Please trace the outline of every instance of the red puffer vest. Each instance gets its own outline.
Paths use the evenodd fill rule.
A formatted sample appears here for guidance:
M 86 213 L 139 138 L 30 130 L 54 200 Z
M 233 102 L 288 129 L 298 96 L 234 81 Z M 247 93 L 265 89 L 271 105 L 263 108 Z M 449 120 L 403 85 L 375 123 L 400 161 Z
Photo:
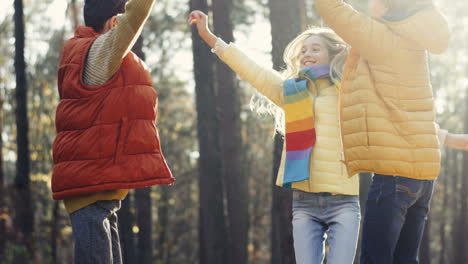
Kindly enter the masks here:
M 58 87 L 61 100 L 56 110 L 56 126 L 57 134 L 53 146 L 54 165 L 52 179 L 53 199 L 59 200 L 67 197 L 113 189 L 134 189 L 159 184 L 172 184 L 174 180 L 161 151 L 158 133 L 155 124 L 157 113 L 157 94 L 152 86 L 152 81 L 146 65 L 132 51 L 125 57 L 119 70 L 108 82 L 100 86 L 89 86 L 84 83 L 82 77 L 87 53 L 92 44 L 99 35 L 87 27 L 78 27 L 74 37 L 65 44 L 58 72 Z

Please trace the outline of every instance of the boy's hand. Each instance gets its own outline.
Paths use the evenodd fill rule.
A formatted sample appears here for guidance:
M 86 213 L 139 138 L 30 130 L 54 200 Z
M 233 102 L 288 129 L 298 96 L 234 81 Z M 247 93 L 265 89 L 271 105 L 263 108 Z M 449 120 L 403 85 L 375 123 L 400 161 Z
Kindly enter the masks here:
M 189 16 L 188 23 L 189 25 L 196 24 L 198 32 L 200 36 L 209 46 L 213 48 L 216 42 L 216 37 L 210 30 L 208 26 L 208 18 L 206 14 L 201 11 L 197 10 L 191 12 Z
M 448 147 L 461 150 L 468 151 L 468 134 L 453 134 L 449 133 L 446 138 L 445 143 Z

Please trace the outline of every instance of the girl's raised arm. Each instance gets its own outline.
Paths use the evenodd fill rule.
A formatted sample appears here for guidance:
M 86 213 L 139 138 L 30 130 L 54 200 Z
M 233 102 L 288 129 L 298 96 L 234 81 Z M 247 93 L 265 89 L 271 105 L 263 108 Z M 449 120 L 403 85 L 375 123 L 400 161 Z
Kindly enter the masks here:
M 197 10 L 190 12 L 188 23 L 191 25 L 192 24 L 196 24 L 197 29 L 200 36 L 212 49 L 215 45 L 217 40 L 217 38 L 210 30 L 208 26 L 208 16 L 201 11 Z
M 196 24 L 200 36 L 215 52 L 224 63 L 225 63 L 242 78 L 277 105 L 281 107 L 283 106 L 283 77 L 276 71 L 270 68 L 261 66 L 251 59 L 234 44 L 232 43 L 228 45 L 223 41 L 215 36 L 209 29 L 206 14 L 200 11 L 193 11 L 189 16 L 188 24 Z

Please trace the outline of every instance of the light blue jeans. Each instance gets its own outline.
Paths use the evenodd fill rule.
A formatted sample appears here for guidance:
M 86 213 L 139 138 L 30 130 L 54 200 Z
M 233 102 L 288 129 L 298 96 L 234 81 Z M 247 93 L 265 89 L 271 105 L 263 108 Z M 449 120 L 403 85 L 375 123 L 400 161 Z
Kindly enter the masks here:
M 323 263 L 325 255 L 325 239 L 328 238 L 329 249 L 327 259 L 327 264 L 349 264 L 353 263 L 356 250 L 359 231 L 360 219 L 360 209 L 358 196 L 346 195 L 333 195 L 329 193 L 311 193 L 293 190 L 293 230 L 294 246 L 297 264 L 319 264 Z

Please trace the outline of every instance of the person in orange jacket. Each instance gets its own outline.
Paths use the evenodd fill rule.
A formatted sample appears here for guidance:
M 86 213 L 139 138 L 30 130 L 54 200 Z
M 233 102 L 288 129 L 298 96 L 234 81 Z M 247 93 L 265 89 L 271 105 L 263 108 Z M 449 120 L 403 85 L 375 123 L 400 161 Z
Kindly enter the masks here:
M 61 58 L 58 73 L 58 85 L 60 100 L 56 113 L 56 124 L 57 134 L 53 147 L 54 165 L 52 179 L 53 199 L 62 200 L 70 216 L 75 244 L 75 264 L 86 263 L 122 263 L 117 224 L 117 212 L 129 189 L 145 187 L 157 184 L 172 184 L 174 180 L 161 151 L 156 125 L 157 94 L 154 88 L 148 67 L 131 50 L 156 0 L 111 0 L 86 0 L 84 7 L 84 19 L 86 26 L 79 26 L 75 32 L 75 36 L 65 44 Z

